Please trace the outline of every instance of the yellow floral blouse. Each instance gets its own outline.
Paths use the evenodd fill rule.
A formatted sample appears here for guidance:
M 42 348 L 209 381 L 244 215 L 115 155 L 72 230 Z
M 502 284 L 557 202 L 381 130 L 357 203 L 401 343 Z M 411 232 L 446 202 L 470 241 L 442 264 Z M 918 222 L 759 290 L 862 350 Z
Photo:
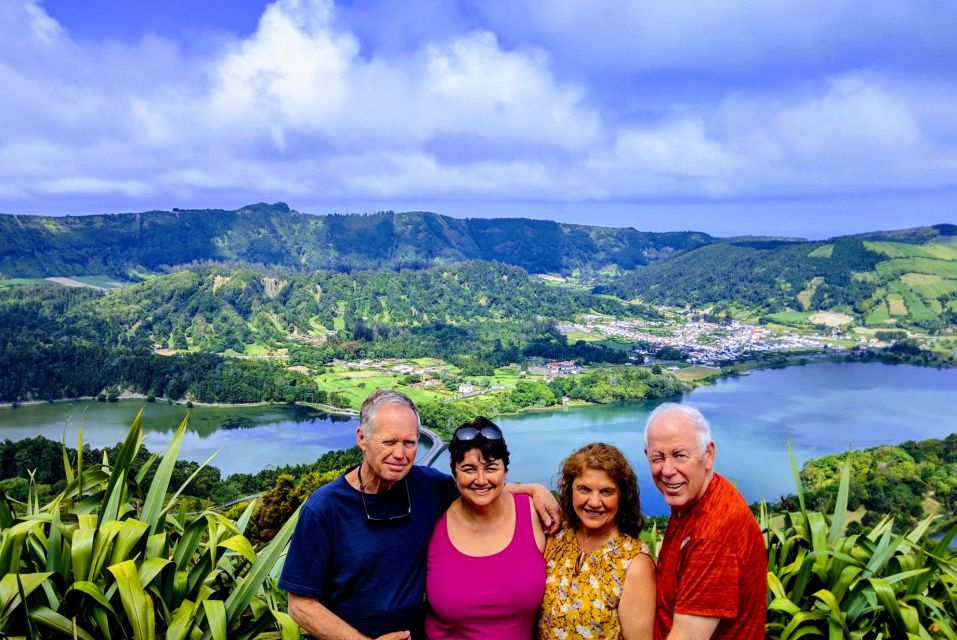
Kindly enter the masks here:
M 545 553 L 547 573 L 546 587 L 539 624 L 539 638 L 543 640 L 612 639 L 621 638 L 621 630 L 617 611 L 626 573 L 633 559 L 640 553 L 648 553 L 647 547 L 638 540 L 622 533 L 591 553 L 585 554 L 579 549 L 574 530 L 564 527 L 555 538 L 549 540 Z

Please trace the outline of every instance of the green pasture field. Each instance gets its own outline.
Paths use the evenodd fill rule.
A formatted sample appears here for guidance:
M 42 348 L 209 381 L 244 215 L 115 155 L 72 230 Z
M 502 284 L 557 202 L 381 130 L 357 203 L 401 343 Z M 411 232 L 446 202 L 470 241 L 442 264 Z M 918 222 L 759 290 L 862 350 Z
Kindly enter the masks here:
M 853 279 L 859 281 L 872 283 L 876 283 L 880 282 L 879 276 L 875 272 L 869 271 L 864 272 L 854 272 L 852 275 Z
M 865 324 L 870 325 L 881 325 L 889 323 L 891 319 L 888 306 L 885 300 L 881 300 L 867 315 L 865 318 Z
M 804 309 L 810 308 L 811 304 L 811 300 L 818 286 L 824 282 L 824 277 L 813 277 L 806 288 L 796 296 Z
M 908 316 L 908 311 L 902 295 L 897 291 L 892 291 L 887 294 L 886 299 L 890 315 L 895 316 Z
M 793 324 L 807 324 L 809 317 L 815 312 L 795 311 L 785 311 L 767 315 L 766 317 L 773 322 L 786 325 Z
M 269 349 L 264 345 L 255 343 L 245 346 L 245 355 L 254 356 L 260 356 L 269 355 Z
M 604 339 L 595 343 L 599 345 L 615 351 L 621 351 L 625 352 L 633 350 L 633 345 L 630 343 L 622 342 L 612 339 Z
M 957 236 L 942 236 L 935 239 L 931 244 L 943 246 L 952 248 L 957 250 Z
M 114 289 L 126 286 L 130 283 L 119 280 L 115 277 L 104 275 L 94 275 L 92 276 L 66 276 L 71 279 L 91 286 L 107 289 Z
M 24 286 L 54 286 L 57 284 L 44 279 L 16 278 L 8 279 L 0 280 L 0 288 L 10 288 Z
M 565 334 L 569 343 L 574 343 L 580 340 L 587 342 L 595 342 L 603 339 L 594 335 L 580 332 L 569 332 L 571 333 Z
M 951 300 L 947 302 L 947 307 L 949 310 L 957 312 L 957 300 Z
M 957 260 L 957 250 L 947 245 L 936 243 L 930 243 L 921 245 L 892 242 L 877 242 L 865 241 L 864 244 L 866 248 L 891 258 L 925 258 L 938 259 L 950 261 Z
M 437 367 L 441 366 L 445 364 L 442 360 L 434 358 L 424 357 L 420 358 L 410 359 L 408 362 L 417 366 L 422 367 Z
M 398 379 L 403 376 L 384 374 L 378 371 L 357 371 L 326 373 L 315 378 L 319 389 L 329 393 L 336 392 L 342 394 L 349 402 L 351 408 L 358 409 L 365 398 L 373 391 L 379 388 L 392 388 L 408 395 L 416 403 L 433 401 L 449 397 L 445 394 L 426 389 L 399 384 Z
M 915 321 L 931 321 L 937 319 L 937 316 L 912 289 L 902 282 L 899 281 L 889 284 L 890 289 L 895 292 L 900 294 L 906 305 L 908 313 Z
M 693 382 L 713 377 L 720 374 L 721 370 L 718 368 L 699 366 L 691 366 L 676 370 L 671 372 L 677 379 L 683 382 Z
M 957 280 L 951 280 L 945 279 L 937 275 L 914 273 L 908 273 L 900 276 L 901 281 L 928 301 L 957 291 Z
M 833 251 L 833 244 L 825 244 L 815 249 L 808 254 L 808 257 L 823 258 L 831 258 Z
M 923 246 L 924 248 L 932 257 L 945 260 L 953 261 L 957 260 L 957 246 L 934 243 L 929 243 Z
M 488 378 L 490 384 L 499 385 L 513 386 L 522 380 L 528 378 L 528 376 L 520 376 L 519 369 L 512 367 L 503 367 L 495 370 L 494 375 L 490 378 Z
M 943 278 L 957 279 L 957 261 L 951 261 L 917 257 L 915 258 L 896 258 L 878 263 L 875 268 L 878 273 L 883 279 L 888 280 L 898 277 L 907 273 L 917 273 L 937 275 Z

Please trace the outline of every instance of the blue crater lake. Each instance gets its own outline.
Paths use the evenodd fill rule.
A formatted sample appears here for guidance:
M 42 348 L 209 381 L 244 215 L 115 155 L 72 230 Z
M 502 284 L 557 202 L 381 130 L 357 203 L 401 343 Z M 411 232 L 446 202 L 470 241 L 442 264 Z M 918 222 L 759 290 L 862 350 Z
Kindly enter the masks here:
M 957 370 L 871 363 L 818 364 L 756 371 L 746 376 L 720 379 L 716 384 L 697 388 L 679 399 L 702 410 L 711 422 L 717 451 L 716 469 L 735 482 L 749 501 L 774 500 L 794 490 L 786 447 L 789 437 L 799 463 L 828 454 L 911 440 L 943 437 L 957 430 Z M 265 467 L 311 462 L 324 452 L 353 446 L 357 419 L 320 413 L 299 407 L 268 406 L 264 407 L 194 407 L 181 457 L 199 461 L 221 449 L 212 463 L 225 474 L 256 471 Z M 572 408 L 500 417 L 495 421 L 503 427 L 511 453 L 510 480 L 551 483 L 562 458 L 589 441 L 606 441 L 621 447 L 632 461 L 640 478 L 643 507 L 648 514 L 662 514 L 668 511 L 650 479 L 643 453 L 643 433 L 645 417 L 661 401 Z M 40 435 L 75 446 L 79 426 L 83 426 L 84 442 L 99 448 L 121 441 L 143 401 L 122 401 L 118 403 L 79 402 L 32 405 L 14 409 L 0 409 L 0 438 L 15 440 Z M 162 452 L 186 411 L 181 405 L 145 404 L 145 446 Z M 433 466 L 447 470 L 448 457 L 440 457 Z
M 821 363 L 757 371 L 745 376 L 720 379 L 716 384 L 700 387 L 684 395 L 679 401 L 699 408 L 710 421 L 716 446 L 716 470 L 733 481 L 749 501 L 774 500 L 794 490 L 787 447 L 790 438 L 799 465 L 815 457 L 883 444 L 942 437 L 957 431 L 957 369 L 938 369 L 874 363 Z M 496 418 L 505 433 L 511 456 L 509 478 L 518 481 L 535 481 L 552 485 L 562 458 L 586 443 L 602 440 L 620 447 L 632 462 L 639 477 L 643 511 L 657 516 L 669 512 L 652 482 L 643 452 L 644 421 L 661 400 L 566 409 Z M 433 465 L 444 470 L 449 469 L 446 453 Z

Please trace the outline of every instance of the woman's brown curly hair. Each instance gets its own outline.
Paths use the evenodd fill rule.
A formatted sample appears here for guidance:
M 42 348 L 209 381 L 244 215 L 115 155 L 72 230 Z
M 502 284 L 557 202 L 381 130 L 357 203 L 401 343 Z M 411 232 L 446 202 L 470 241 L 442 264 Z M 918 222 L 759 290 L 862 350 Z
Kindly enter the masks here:
M 564 519 L 573 530 L 581 523 L 574 509 L 572 497 L 574 481 L 587 469 L 606 472 L 619 487 L 619 504 L 615 519 L 620 532 L 633 537 L 637 538 L 643 529 L 644 521 L 640 508 L 639 491 L 636 474 L 620 449 L 605 443 L 591 443 L 574 452 L 563 461 L 558 482 L 559 490 L 559 501 Z

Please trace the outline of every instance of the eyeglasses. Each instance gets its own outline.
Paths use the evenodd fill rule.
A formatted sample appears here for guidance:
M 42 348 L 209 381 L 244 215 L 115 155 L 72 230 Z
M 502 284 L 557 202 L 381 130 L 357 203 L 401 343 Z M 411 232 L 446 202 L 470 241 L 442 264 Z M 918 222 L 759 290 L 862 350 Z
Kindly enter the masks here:
M 405 487 L 407 500 L 407 509 L 405 513 L 384 517 L 378 517 L 370 514 L 366 500 L 366 493 L 364 490 L 364 484 L 362 479 L 361 470 L 362 465 L 360 464 L 357 471 L 361 498 L 367 521 L 374 522 L 382 522 L 399 520 L 410 516 L 411 512 L 411 499 L 409 486 L 406 478 L 403 478 L 402 481 Z
M 457 429 L 453 435 L 453 439 L 461 442 L 473 440 L 480 436 L 488 440 L 502 440 L 503 434 L 499 427 L 490 423 L 480 428 L 472 426 L 462 426 Z

